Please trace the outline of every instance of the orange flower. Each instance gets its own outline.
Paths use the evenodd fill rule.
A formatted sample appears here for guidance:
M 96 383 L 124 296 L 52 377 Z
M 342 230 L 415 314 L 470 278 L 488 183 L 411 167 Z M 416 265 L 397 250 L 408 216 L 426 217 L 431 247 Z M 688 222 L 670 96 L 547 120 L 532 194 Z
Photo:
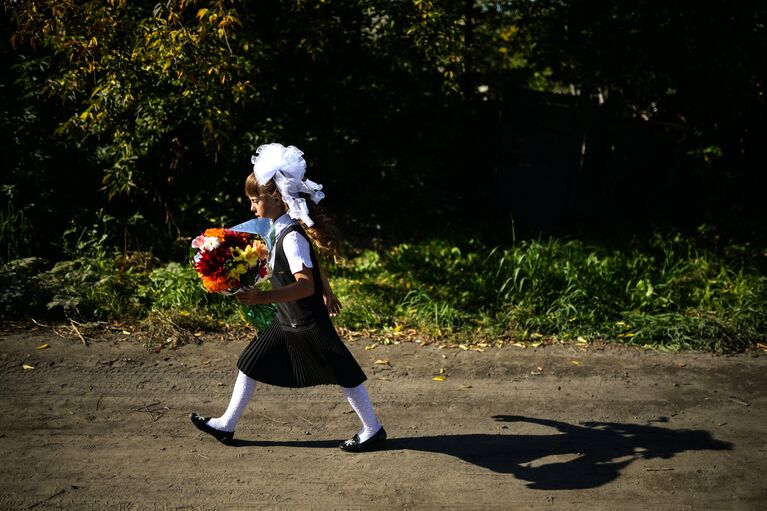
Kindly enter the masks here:
M 202 276 L 203 284 L 206 289 L 211 292 L 221 292 L 225 291 L 230 287 L 225 278 L 214 278 L 206 276 Z
M 267 259 L 268 255 L 268 252 L 266 244 L 260 241 L 258 241 L 254 243 L 254 244 L 258 254 L 258 258 L 261 259 Z
M 204 236 L 209 237 L 216 237 L 220 240 L 224 240 L 224 233 L 225 229 L 221 228 L 210 228 L 205 230 L 204 235 Z

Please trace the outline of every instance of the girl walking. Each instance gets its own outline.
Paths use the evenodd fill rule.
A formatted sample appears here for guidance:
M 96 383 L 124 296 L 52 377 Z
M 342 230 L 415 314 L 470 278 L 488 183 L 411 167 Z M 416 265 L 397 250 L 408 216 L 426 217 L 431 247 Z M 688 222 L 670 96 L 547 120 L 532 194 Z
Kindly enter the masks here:
M 277 386 L 296 388 L 327 384 L 340 386 L 349 403 L 361 420 L 363 426 L 352 438 L 341 443 L 338 448 L 351 453 L 372 450 L 386 439 L 386 433 L 376 416 L 363 383 L 366 379 L 365 374 L 339 337 L 330 319 L 340 311 L 341 305 L 333 293 L 312 246 L 312 241 L 321 249 L 331 253 L 335 246 L 330 224 L 316 204 L 323 198 L 322 186 L 304 178 L 306 165 L 301 151 L 294 147 L 274 143 L 260 146 L 252 160 L 255 170 L 246 178 L 245 189 L 255 217 L 272 219 L 274 239 L 270 254 L 272 290 L 262 291 L 254 288 L 236 293 L 235 297 L 243 304 L 275 303 L 279 312 L 271 325 L 257 335 L 240 355 L 237 365 L 239 371 L 228 408 L 219 418 L 208 418 L 192 413 L 190 417 L 196 427 L 226 444 L 232 441 L 236 425 L 255 389 L 257 381 Z

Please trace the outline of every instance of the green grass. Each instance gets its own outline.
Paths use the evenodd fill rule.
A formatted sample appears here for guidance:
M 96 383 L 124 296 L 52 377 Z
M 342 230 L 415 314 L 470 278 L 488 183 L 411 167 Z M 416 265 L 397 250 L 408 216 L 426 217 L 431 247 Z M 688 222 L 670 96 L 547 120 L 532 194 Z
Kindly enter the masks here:
M 421 336 L 460 343 L 494 340 L 573 339 L 604 340 L 670 350 L 695 349 L 719 352 L 739 351 L 764 341 L 767 330 L 767 250 L 746 244 L 712 248 L 687 237 L 658 235 L 645 242 L 614 247 L 550 238 L 519 242 L 510 247 L 489 248 L 470 240 L 458 247 L 443 240 L 393 246 L 383 252 L 361 251 L 357 256 L 329 268 L 330 279 L 345 308 L 335 321 L 339 327 L 387 333 L 413 329 Z M 0 311 L 6 319 L 29 315 L 91 320 L 143 321 L 166 337 L 167 325 L 193 324 L 195 330 L 243 322 L 238 304 L 229 297 L 206 293 L 188 262 L 161 263 L 146 253 L 114 254 L 99 243 L 82 243 L 75 257 L 40 272 L 40 261 L 13 262 L 0 267 L 2 284 L 19 292 L 2 295 Z
M 677 236 L 656 236 L 642 247 L 611 248 L 552 238 L 521 242 L 510 248 L 489 249 L 475 243 L 461 248 L 439 240 L 417 245 L 400 244 L 379 255 L 367 252 L 331 270 L 337 290 L 346 307 L 337 322 L 349 328 L 413 328 L 432 336 L 464 342 L 497 338 L 528 339 L 539 337 L 601 339 L 665 349 L 699 349 L 713 351 L 738 351 L 763 340 L 767 325 L 767 279 L 758 267 L 762 252 L 748 246 L 731 246 L 719 253 L 696 246 L 694 241 Z
M 17 259 L 31 253 L 36 244 L 33 226 L 26 216 L 24 212 L 15 208 L 10 200 L 6 199 L 4 204 L 0 203 L 0 263 Z

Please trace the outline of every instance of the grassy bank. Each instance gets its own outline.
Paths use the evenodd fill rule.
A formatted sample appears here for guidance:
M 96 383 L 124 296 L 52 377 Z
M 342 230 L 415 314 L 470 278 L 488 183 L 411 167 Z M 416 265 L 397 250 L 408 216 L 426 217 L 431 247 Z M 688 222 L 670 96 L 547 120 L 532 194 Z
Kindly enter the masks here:
M 414 328 L 436 337 L 448 337 L 464 343 L 477 338 L 537 339 L 545 336 L 561 339 L 600 339 L 672 349 L 690 348 L 717 351 L 736 351 L 763 340 L 767 327 L 767 279 L 759 268 L 765 256 L 749 246 L 731 246 L 719 251 L 707 250 L 682 237 L 657 237 L 640 247 L 619 249 L 587 245 L 581 242 L 552 239 L 522 242 L 512 248 L 488 250 L 481 246 L 457 247 L 437 241 L 419 245 L 398 245 L 382 255 L 369 252 L 336 270 L 336 287 L 350 306 L 338 322 L 351 328 L 363 325 L 370 328 Z
M 713 351 L 739 351 L 764 340 L 767 329 L 767 282 L 764 250 L 744 244 L 710 248 L 680 236 L 656 236 L 646 242 L 612 247 L 551 238 L 520 242 L 509 248 L 489 248 L 470 241 L 458 247 L 443 241 L 396 245 L 382 252 L 365 251 L 328 269 L 335 289 L 345 307 L 336 324 L 352 330 L 372 330 L 385 335 L 413 329 L 428 338 L 467 344 L 481 340 L 598 339 L 670 349 L 697 349 Z M 3 266 L 0 276 L 7 291 L 0 302 L 5 319 L 24 315 L 19 303 L 34 317 L 57 316 L 85 321 L 103 319 L 143 322 L 145 327 L 158 329 L 159 339 L 175 328 L 214 328 L 242 321 L 239 307 L 229 298 L 204 293 L 193 270 L 186 263 L 161 263 L 146 254 L 112 255 L 102 248 L 90 246 L 79 257 L 50 266 L 39 260 L 16 261 Z

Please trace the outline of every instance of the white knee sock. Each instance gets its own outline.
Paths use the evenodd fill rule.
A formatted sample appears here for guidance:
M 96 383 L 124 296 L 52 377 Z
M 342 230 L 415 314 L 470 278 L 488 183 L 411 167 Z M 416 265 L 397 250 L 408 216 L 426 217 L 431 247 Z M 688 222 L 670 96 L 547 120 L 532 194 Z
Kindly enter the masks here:
M 341 387 L 349 403 L 359 417 L 362 422 L 362 427 L 358 433 L 361 442 L 367 440 L 377 432 L 381 426 L 375 414 L 367 392 L 364 386 L 361 384 L 353 388 L 349 388 Z
M 236 380 L 228 408 L 222 416 L 208 420 L 207 424 L 216 429 L 222 431 L 230 432 L 234 431 L 237 423 L 244 410 L 252 396 L 256 386 L 256 381 L 246 375 L 240 371 Z

